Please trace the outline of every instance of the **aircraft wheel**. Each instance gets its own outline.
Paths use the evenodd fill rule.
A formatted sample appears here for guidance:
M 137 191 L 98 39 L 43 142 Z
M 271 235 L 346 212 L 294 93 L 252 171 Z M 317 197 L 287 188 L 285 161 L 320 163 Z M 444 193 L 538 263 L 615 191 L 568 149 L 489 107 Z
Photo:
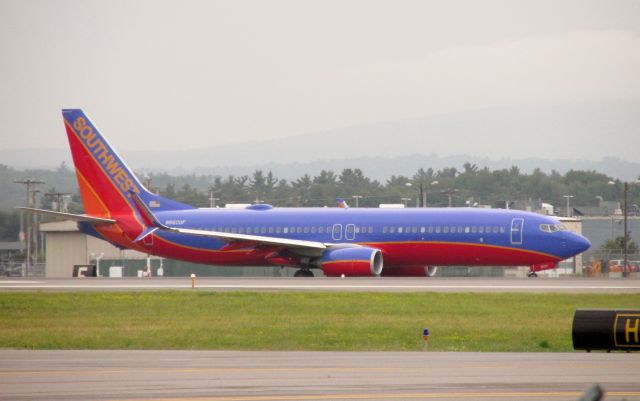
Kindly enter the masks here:
M 527 277 L 532 277 L 537 278 L 538 276 L 536 272 L 532 271 L 531 271 L 527 273 Z
M 314 273 L 307 269 L 299 269 L 294 273 L 294 277 L 314 277 Z

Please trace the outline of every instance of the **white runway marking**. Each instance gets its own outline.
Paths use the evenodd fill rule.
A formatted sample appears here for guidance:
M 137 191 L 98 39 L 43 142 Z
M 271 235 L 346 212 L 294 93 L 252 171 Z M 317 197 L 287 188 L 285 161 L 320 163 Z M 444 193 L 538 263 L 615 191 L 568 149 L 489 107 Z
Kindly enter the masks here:
M 636 280 L 629 281 L 601 280 L 595 281 L 580 279 L 521 280 L 505 279 L 490 280 L 469 278 L 455 279 L 432 279 L 431 283 L 389 279 L 352 279 L 341 280 L 318 278 L 304 281 L 288 278 L 214 278 L 208 277 L 196 282 L 196 290 L 227 291 L 375 291 L 402 292 L 420 291 L 449 292 L 633 292 L 640 292 L 640 281 Z M 38 281 L 24 280 L 0 280 L 0 290 L 84 290 L 88 291 L 123 290 L 191 290 L 191 282 L 183 278 L 167 278 L 145 279 L 127 278 L 123 279 L 90 278 L 86 279 L 46 279 Z

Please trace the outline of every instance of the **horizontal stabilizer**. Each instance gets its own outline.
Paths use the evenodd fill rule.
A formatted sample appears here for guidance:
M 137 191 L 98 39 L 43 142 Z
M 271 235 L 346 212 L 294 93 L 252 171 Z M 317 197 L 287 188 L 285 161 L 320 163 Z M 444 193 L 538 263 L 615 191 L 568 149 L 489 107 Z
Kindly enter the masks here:
M 75 221 L 80 222 L 85 222 L 90 223 L 94 225 L 107 225 L 116 223 L 116 220 L 107 218 L 96 217 L 87 215 L 74 214 L 70 213 L 57 212 L 49 210 L 40 209 L 23 207 L 17 207 L 16 209 L 22 210 L 29 213 L 37 214 L 62 219 Z
M 136 243 L 141 241 L 148 237 L 150 235 L 154 233 L 154 232 L 159 229 L 156 227 L 146 227 L 142 232 L 134 241 Z

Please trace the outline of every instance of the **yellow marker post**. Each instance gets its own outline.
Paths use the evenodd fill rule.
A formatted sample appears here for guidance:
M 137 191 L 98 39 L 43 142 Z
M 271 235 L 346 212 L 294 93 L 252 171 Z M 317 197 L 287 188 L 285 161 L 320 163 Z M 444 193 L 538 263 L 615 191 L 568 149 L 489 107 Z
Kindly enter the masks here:
M 195 288 L 195 282 L 196 276 L 193 272 L 190 277 L 191 277 L 192 290 L 193 289 Z

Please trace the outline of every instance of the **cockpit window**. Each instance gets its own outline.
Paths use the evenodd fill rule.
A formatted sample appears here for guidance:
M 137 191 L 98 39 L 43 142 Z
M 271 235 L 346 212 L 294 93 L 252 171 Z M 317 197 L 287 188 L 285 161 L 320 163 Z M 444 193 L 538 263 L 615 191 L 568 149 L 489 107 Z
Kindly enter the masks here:
M 541 231 L 549 233 L 552 233 L 560 231 L 568 231 L 568 228 L 563 224 L 540 224 L 540 226 L 539 227 Z

